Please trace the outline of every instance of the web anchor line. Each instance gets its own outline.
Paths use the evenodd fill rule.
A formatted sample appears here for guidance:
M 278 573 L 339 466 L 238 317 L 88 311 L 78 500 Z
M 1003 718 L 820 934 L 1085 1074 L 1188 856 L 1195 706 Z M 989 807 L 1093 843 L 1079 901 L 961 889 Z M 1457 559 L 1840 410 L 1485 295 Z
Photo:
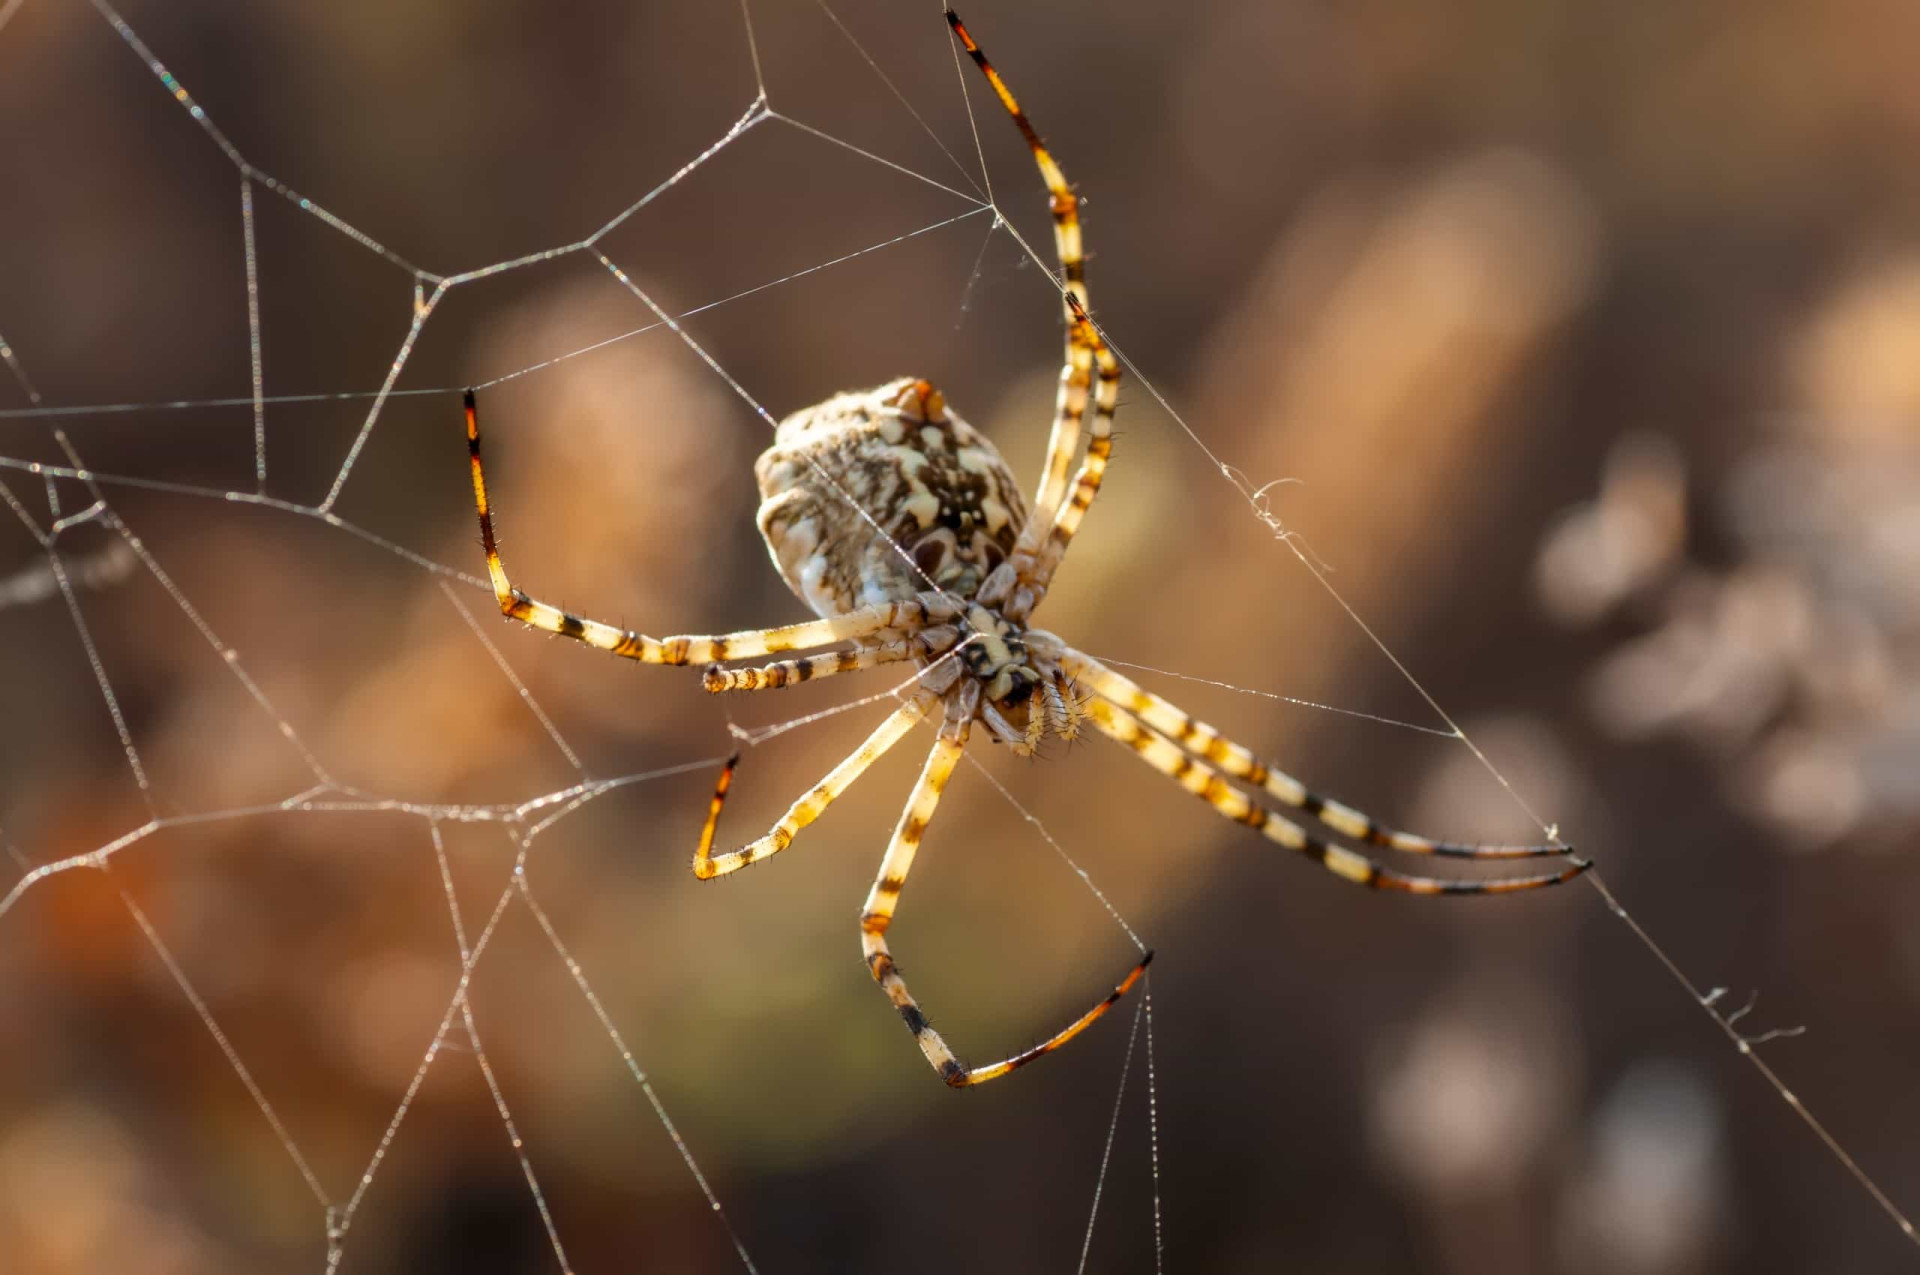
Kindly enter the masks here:
M 1763 1059 L 1737 1027 L 1738 1014 L 1726 1018 L 1714 1008 L 1714 997 L 1701 991 L 1663 948 L 1625 908 L 1597 868 L 1584 874 L 1605 904 L 1686 994 L 1716 1025 L 1732 1045 L 1797 1116 L 1845 1172 L 1873 1200 L 1911 1242 L 1920 1247 L 1920 1231 L 1876 1181 Z M 1528 817 L 1540 826 L 1553 844 L 1564 845 L 1557 825 L 1544 821 L 1520 795 L 1511 782 L 1362 619 L 1297 544 L 1285 538 L 1281 540 L 1411 686 L 1453 731 Z
M 1084 1275 L 1110 1165 L 1112 1152 L 1119 1126 L 1121 1114 L 1145 1005 L 1143 998 L 1136 1005 L 1124 1055 L 1112 1113 L 1102 1152 L 1076 1275 Z

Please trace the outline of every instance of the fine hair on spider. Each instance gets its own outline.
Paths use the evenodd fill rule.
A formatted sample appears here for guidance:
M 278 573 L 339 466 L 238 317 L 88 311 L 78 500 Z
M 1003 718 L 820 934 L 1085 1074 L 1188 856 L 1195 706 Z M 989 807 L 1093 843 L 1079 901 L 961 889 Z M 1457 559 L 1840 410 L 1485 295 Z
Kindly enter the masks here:
M 817 619 L 719 635 L 651 636 L 582 617 L 534 599 L 511 584 L 498 550 L 482 465 L 476 397 L 464 396 L 471 477 L 489 575 L 504 616 L 641 663 L 701 667 L 708 692 L 767 690 L 898 662 L 916 669 L 902 703 L 758 839 L 716 854 L 713 842 L 739 756 L 728 759 L 717 782 L 692 866 L 702 881 L 723 876 L 782 852 L 860 776 L 923 720 L 935 726 L 936 737 L 892 836 L 859 918 L 864 961 L 939 1077 L 958 1088 L 998 1078 L 1062 1046 L 1097 1020 L 1141 979 L 1153 954 L 1147 951 L 1104 999 L 1055 1034 L 1002 1061 L 969 1068 L 947 1047 L 908 989 L 885 941 L 917 850 L 953 771 L 974 732 L 1030 756 L 1049 735 L 1072 741 L 1088 723 L 1220 813 L 1355 884 L 1419 895 L 1507 893 L 1562 883 L 1591 866 L 1564 847 L 1472 845 L 1437 841 L 1383 826 L 1363 812 L 1323 796 L 1031 620 L 1099 490 L 1111 449 L 1122 366 L 1090 316 L 1078 198 L 1009 89 L 960 20 L 950 9 L 945 18 L 1030 150 L 1050 200 L 1066 345 L 1045 464 L 1030 506 L 995 446 L 949 407 L 943 394 L 924 378 L 903 377 L 869 390 L 843 393 L 786 417 L 754 467 L 762 501 L 756 519 L 776 569 Z M 1347 840 L 1402 853 L 1485 860 L 1565 856 L 1565 867 L 1548 874 L 1469 880 L 1408 875 L 1311 832 L 1275 807 L 1297 811 Z M 772 656 L 771 664 L 722 666 Z

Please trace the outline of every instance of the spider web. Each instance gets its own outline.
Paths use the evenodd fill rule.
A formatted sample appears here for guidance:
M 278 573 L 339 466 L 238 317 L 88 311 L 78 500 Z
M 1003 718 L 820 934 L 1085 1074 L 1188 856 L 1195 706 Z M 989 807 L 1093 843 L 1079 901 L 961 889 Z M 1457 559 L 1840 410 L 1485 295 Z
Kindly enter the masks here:
M 79 78 L 28 82 L 53 102 L 93 85 L 103 98 L 74 133 L 131 171 L 94 178 L 75 263 L 117 287 L 118 326 L 0 311 L 0 351 L 22 404 L 0 413 L 0 493 L 24 535 L 0 599 L 23 628 L 5 690 L 17 722 L 3 831 L 20 875 L 0 901 L 23 1037 L 133 1056 L 91 1083 L 83 1053 L 21 1078 L 9 1170 L 78 1173 L 120 1232 L 62 1224 L 83 1269 L 136 1250 L 203 1269 L 313 1251 L 334 1267 L 596 1265 L 650 1253 L 692 1268 L 898 1265 L 846 1247 L 846 1232 L 947 1235 L 956 1255 L 1020 1253 L 1164 1268 L 1163 1183 L 1190 1197 L 1217 1190 L 1199 1131 L 1162 1149 L 1153 996 L 979 1116 L 928 1081 L 845 956 L 866 867 L 824 843 L 878 844 L 903 792 L 899 759 L 864 782 L 789 869 L 729 890 L 680 888 L 707 786 L 731 746 L 752 745 L 733 828 L 763 822 L 901 688 L 867 683 L 832 700 L 721 703 L 663 674 L 610 704 L 603 662 L 490 622 L 451 406 L 471 383 L 489 420 L 508 558 L 534 593 L 655 632 L 718 631 L 788 615 L 749 538 L 743 475 L 776 409 L 909 368 L 933 375 L 1026 474 L 1036 469 L 1058 337 L 1036 187 L 935 18 L 773 5 L 647 19 L 637 49 L 697 50 L 706 69 L 674 119 L 601 111 L 565 134 L 578 182 L 559 203 L 602 208 L 580 237 L 531 234 L 510 191 L 500 223 L 447 219 L 427 251 L 382 228 L 479 194 L 402 181 L 386 206 L 360 182 L 352 212 L 287 166 L 332 173 L 324 153 L 277 159 L 275 126 L 255 101 L 202 102 L 173 47 L 219 66 L 220 45 L 173 15 L 95 4 L 0 8 L 0 58 L 46 39 Z M 961 1047 L 1062 1019 L 1139 945 L 1157 894 L 1178 888 L 1165 843 L 1114 855 L 1132 820 L 1190 841 L 1204 815 L 1165 793 L 1168 816 L 1091 809 L 1075 797 L 1117 760 L 1075 753 L 1042 774 L 975 757 L 936 834 L 968 871 L 923 867 L 906 902 L 917 980 Z M 1335 681 L 1333 665 L 1223 641 L 1171 649 L 1100 599 L 1183 499 L 1235 491 L 1222 558 L 1322 648 L 1375 651 L 1404 687 L 1283 700 L 1408 746 L 1434 736 L 1481 767 L 1519 825 L 1560 834 L 1370 627 L 1275 508 L 1283 490 L 1253 479 L 1263 449 L 1231 447 L 1161 393 L 1116 319 L 1109 333 L 1131 376 L 1121 452 L 1181 470 L 1173 497 L 1114 475 L 1100 509 L 1128 530 L 1078 545 L 1048 620 L 1123 668 L 1202 661 L 1212 692 Z M 1913 1225 L 1759 1055 L 1743 1014 L 1688 978 L 1595 873 L 1585 881 L 1607 907 L 1910 1240 Z M 1047 38 L 1010 19 L 968 15 L 1045 128 L 1059 104 L 1030 70 Z M 1529 168 L 1493 165 L 1440 192 L 1436 216 L 1488 186 L 1550 205 L 1563 195 Z M 513 100 L 510 59 L 481 40 L 468 79 L 478 99 Z M 1198 1012 L 1182 1024 L 1183 1096 L 1223 1083 L 1196 1059 L 1209 1025 Z M 118 330 L 151 336 L 160 359 L 70 355 Z M 843 1230 L 819 1238 L 781 1189 L 834 1204 Z M 1130 245 L 1094 264 L 1095 303 L 1124 288 Z M 1538 262 L 1577 277 L 1581 243 L 1549 234 Z M 221 1096 L 165 1079 L 210 1052 Z M 300 58 L 267 47 L 242 62 L 254 76 L 298 71 Z M 952 1241 L 955 1221 L 1006 1211 L 1013 1221 Z M 92 126 L 133 129 L 155 152 L 142 159 Z M 1281 1097 L 1228 1090 L 1220 1119 Z M 378 128 L 378 104 L 331 98 L 347 118 Z M 161 207 L 110 222 L 135 188 Z M 200 240 L 171 246 L 147 231 L 184 224 Z M 1074 178 L 1093 168 L 1052 133 Z M 54 1026 L 82 1006 L 105 1024 Z M 321 130 L 359 153 L 369 134 Z

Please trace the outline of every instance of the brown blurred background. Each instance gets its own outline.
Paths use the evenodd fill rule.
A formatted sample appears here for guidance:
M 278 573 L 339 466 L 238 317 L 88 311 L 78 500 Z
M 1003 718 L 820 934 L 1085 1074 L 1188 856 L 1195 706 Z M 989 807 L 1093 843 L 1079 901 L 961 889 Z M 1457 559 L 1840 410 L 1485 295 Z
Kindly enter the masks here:
M 1136 380 L 1125 389 L 1116 462 L 1042 620 L 1101 656 L 1433 728 L 1441 723 L 1256 513 L 1303 537 L 1336 587 L 1703 988 L 1723 984 L 1745 1031 L 1804 1025 L 1761 1052 L 1904 1208 L 1920 1199 L 1920 344 L 1920 11 L 1900 0 L 1361 3 L 1000 3 L 966 13 L 1084 195 L 1098 317 L 1216 455 L 1267 496 L 1256 512 Z M 314 1270 L 328 1254 L 324 1208 L 138 921 L 144 917 L 283 1123 L 324 1197 L 344 1210 L 416 1074 L 456 986 L 460 958 L 428 820 L 415 812 L 262 811 L 330 776 L 340 794 L 462 807 L 513 805 L 579 781 L 433 571 L 301 513 L 120 484 L 108 500 L 294 733 L 290 742 L 150 570 L 97 520 L 57 544 L 152 788 L 141 797 L 44 554 L 11 513 L 0 524 L 0 848 L 20 875 L 164 818 L 211 813 L 28 888 L 0 919 L 0 1266 L 10 1272 Z M 1422 901 L 1361 893 L 1228 826 L 1103 742 L 1027 762 L 975 751 L 1156 949 L 1151 1024 L 1166 1268 L 1181 1271 L 1870 1272 L 1903 1268 L 1916 1252 L 1585 885 L 1517 898 Z M 528 882 L 765 1270 L 1062 1270 L 1077 1262 L 1125 1049 L 1131 1005 L 1060 1056 L 982 1092 L 952 1095 L 931 1079 L 857 961 L 856 911 L 917 762 L 903 746 L 779 861 L 715 888 L 684 870 L 714 773 L 705 766 L 607 793 L 538 835 Z M 722 136 L 756 92 L 741 15 L 729 4 L 354 3 L 209 7 L 135 1 L 124 16 L 243 155 L 420 269 L 448 274 L 580 239 Z M 23 0 L 0 30 L 0 327 L 28 382 L 0 374 L 0 456 L 58 462 L 51 422 L 99 472 L 251 493 L 254 434 L 238 172 L 94 9 L 76 0 Z M 532 592 L 656 634 L 799 619 L 753 531 L 750 466 L 768 427 L 668 331 L 652 331 L 504 383 L 483 395 L 508 564 Z M 686 328 L 775 417 L 840 389 L 926 374 L 1028 474 L 1040 460 L 1058 357 L 1058 304 L 1011 238 L 980 214 L 698 314 Z M 531 909 L 510 901 L 471 982 L 477 1034 L 575 1269 L 738 1270 L 729 1240 Z M 894 947 L 948 1038 L 974 1059 L 1015 1050 L 1077 1012 L 1131 959 L 1123 934 L 1038 832 L 968 766 L 953 784 L 906 898 Z M 349 523 L 434 562 L 479 571 L 454 392 L 644 326 L 652 315 L 581 254 L 452 289 L 432 314 L 402 376 L 385 407 L 335 509 Z M 967 201 L 776 119 L 755 126 L 608 236 L 602 249 L 668 310 L 683 312 L 967 212 Z M 549 1271 L 556 1259 L 459 1016 L 340 1240 L 348 1271 Z M 959 80 L 937 4 L 840 0 L 834 11 L 953 152 L 951 164 L 820 8 L 800 0 L 749 0 L 774 110 L 960 190 L 976 170 Z M 731 738 L 885 689 L 882 677 L 716 703 L 687 675 L 629 666 L 498 622 L 485 591 L 456 582 L 457 597 L 596 778 L 720 758 Z M 1278 699 L 1139 674 L 1330 793 L 1439 837 L 1532 841 L 1541 830 L 1457 741 Z M 279 396 L 374 390 L 414 318 L 413 275 L 255 183 L 264 389 Z M 722 835 L 749 836 L 871 727 L 877 704 L 781 733 L 748 752 Z M 1090 1269 L 1155 1268 L 1143 1044 L 1121 1114 Z M 319 501 L 370 410 L 360 397 L 268 405 L 268 496 Z M 439 821 L 460 922 L 477 934 L 515 862 L 506 824 Z M 1046 244 L 1044 198 L 1010 128 L 979 118 L 996 197 L 1029 242 Z M 240 405 L 39 417 L 43 406 L 241 399 Z M 52 519 L 40 479 L 10 468 L 0 478 L 42 528 Z

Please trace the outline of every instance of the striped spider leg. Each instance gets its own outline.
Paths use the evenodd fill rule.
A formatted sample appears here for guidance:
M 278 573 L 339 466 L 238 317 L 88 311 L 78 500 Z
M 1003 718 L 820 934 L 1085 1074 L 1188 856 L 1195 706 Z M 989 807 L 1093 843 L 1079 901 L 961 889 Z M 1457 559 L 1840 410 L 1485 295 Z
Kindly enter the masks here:
M 918 1006 L 891 955 L 885 938 L 921 839 L 964 748 L 971 729 L 979 683 L 969 683 L 948 704 L 946 718 L 898 824 L 861 914 L 862 951 L 871 973 L 902 1018 L 933 1069 L 952 1087 L 966 1087 L 1001 1077 L 1066 1044 L 1102 1016 L 1134 986 L 1153 957 L 1149 951 L 1104 1000 L 1050 1038 L 997 1063 L 970 1068 L 958 1060 Z
M 973 1068 L 961 1062 L 932 1025 L 909 990 L 885 940 L 920 843 L 969 738 L 980 694 L 978 681 L 965 680 L 945 699 L 945 713 L 933 746 L 899 820 L 860 917 L 863 957 L 873 978 L 888 997 L 936 1073 L 951 1087 L 962 1088 L 999 1078 L 1063 1046 L 1098 1020 L 1135 985 L 1153 958 L 1148 950 L 1109 995 L 1049 1038 L 1001 1061 Z M 730 759 L 720 775 L 696 853 L 694 872 L 704 880 L 740 869 L 781 850 L 853 781 L 943 699 L 923 689 L 887 718 L 867 741 L 789 809 L 767 834 L 742 848 L 716 856 L 710 852 L 738 758 Z
M 799 831 L 813 822 L 819 815 L 929 712 L 938 697 L 924 691 L 911 697 L 877 727 L 867 740 L 803 796 L 760 838 L 717 856 L 711 853 L 718 824 L 738 761 L 737 753 L 727 761 L 718 781 L 695 854 L 692 871 L 698 879 L 707 880 L 737 871 L 789 847 Z
M 1112 450 L 1112 428 L 1122 371 L 1118 360 L 1091 321 L 1078 197 L 1007 85 L 956 14 L 949 8 L 945 14 L 949 25 L 985 78 L 1030 150 L 1049 196 L 1066 322 L 1066 350 L 1042 480 L 1034 498 L 1034 516 L 1022 530 L 1012 555 L 1013 575 L 982 588 L 981 601 L 1004 602 L 1003 611 L 1011 620 L 1024 620 L 1039 603 L 1075 532 L 1098 492 Z M 1093 389 L 1093 419 L 1082 463 L 1068 495 L 1068 471 L 1079 445 L 1079 432 L 1097 370 L 1097 384 Z
M 1507 893 L 1559 884 L 1580 875 L 1593 865 L 1567 847 L 1481 845 L 1441 842 L 1386 827 L 1362 812 L 1312 791 L 1295 778 L 1264 763 L 1249 750 L 1084 653 L 1062 645 L 1057 657 L 1063 669 L 1094 692 L 1086 710 L 1097 729 L 1230 819 L 1253 828 L 1280 845 L 1303 854 L 1345 880 L 1371 888 L 1423 895 Z M 1387 868 L 1358 853 L 1309 834 L 1301 825 L 1251 799 L 1236 783 L 1310 816 L 1350 840 L 1405 853 L 1484 860 L 1564 856 L 1568 866 L 1556 873 L 1487 879 L 1453 879 L 1418 876 Z M 1058 641 L 1050 633 L 1033 637 Z
M 602 651 L 644 663 L 670 665 L 709 665 L 718 660 L 752 657 L 822 647 L 885 632 L 923 627 L 957 614 L 953 599 L 934 593 L 881 601 L 802 623 L 715 635 L 681 635 L 658 639 L 578 616 L 533 598 L 512 585 L 499 555 L 481 457 L 481 445 L 475 393 L 469 389 L 463 397 L 472 484 L 489 574 L 502 614 L 534 628 L 578 640 Z
M 1483 859 L 1534 857 L 1563 853 L 1558 847 L 1490 847 L 1443 843 L 1384 828 L 1356 810 L 1313 793 L 1297 780 L 1258 761 L 1250 752 L 1044 631 L 1027 630 L 1027 646 L 1039 656 L 1058 733 L 1071 737 L 1081 716 L 1069 682 L 1089 684 L 1094 693 L 1084 710 L 1097 728 L 1225 814 L 1310 857 L 1346 879 L 1378 888 L 1421 893 L 1493 893 L 1558 884 L 1591 866 L 1577 856 L 1563 873 L 1501 880 L 1457 881 L 1407 875 L 1375 864 L 1363 856 L 1310 835 L 1294 822 L 1253 802 L 1223 778 L 1222 772 L 1356 840 L 1398 851 Z M 947 21 L 991 86 L 1031 151 L 1050 195 L 1067 317 L 1067 357 L 1045 473 L 1033 517 L 1023 532 L 1013 562 L 1023 579 L 1002 595 L 991 578 L 979 593 L 981 602 L 1005 596 L 1004 615 L 1022 621 L 1037 606 L 1100 485 L 1111 449 L 1111 428 L 1121 373 L 1117 359 L 1090 320 L 1077 198 L 1008 87 L 950 8 Z M 1071 495 L 1047 523 L 1046 513 L 1066 494 L 1066 476 L 1086 407 L 1088 372 L 1098 367 L 1092 428 Z M 1167 737 L 1169 733 L 1208 760 L 1198 760 Z

